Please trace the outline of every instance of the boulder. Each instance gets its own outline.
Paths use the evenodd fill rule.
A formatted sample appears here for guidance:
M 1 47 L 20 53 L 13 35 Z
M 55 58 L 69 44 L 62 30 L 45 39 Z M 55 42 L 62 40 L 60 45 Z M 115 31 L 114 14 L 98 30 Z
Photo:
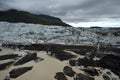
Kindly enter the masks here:
M 63 70 L 63 71 L 66 75 L 70 77 L 74 77 L 75 73 L 75 71 L 72 71 L 74 70 L 70 67 L 69 66 L 65 66 Z
M 21 67 L 23 68 L 19 68 L 13 69 L 13 70 L 9 72 L 10 76 L 10 78 L 16 78 L 22 75 L 27 72 L 27 71 L 32 70 L 33 67 Z
M 65 76 L 63 72 L 57 72 L 55 76 L 55 79 L 60 80 L 68 80 L 66 76 Z

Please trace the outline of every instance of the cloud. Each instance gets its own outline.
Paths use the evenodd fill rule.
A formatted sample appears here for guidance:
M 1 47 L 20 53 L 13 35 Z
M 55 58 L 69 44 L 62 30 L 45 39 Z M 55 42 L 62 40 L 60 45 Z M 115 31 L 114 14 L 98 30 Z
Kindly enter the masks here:
M 15 9 L 27 11 L 35 14 L 46 14 L 56 16 L 62 18 L 64 21 L 69 22 L 85 22 L 102 21 L 109 21 L 120 20 L 120 12 L 119 7 L 120 7 L 119 3 L 120 5 L 120 0 L 0 0 L 0 10 Z

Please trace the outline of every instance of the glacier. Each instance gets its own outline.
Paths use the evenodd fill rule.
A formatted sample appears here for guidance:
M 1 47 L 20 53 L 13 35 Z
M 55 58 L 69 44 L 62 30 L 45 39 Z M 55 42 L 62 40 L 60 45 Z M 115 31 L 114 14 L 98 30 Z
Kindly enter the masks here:
M 0 23 L 0 43 L 14 43 L 31 44 L 36 44 L 34 43 L 38 44 L 43 43 L 47 44 L 48 43 L 57 44 L 74 45 L 72 44 L 77 45 L 95 45 L 99 42 L 100 42 L 104 44 L 114 44 L 120 40 L 120 36 L 115 36 L 111 33 L 106 36 L 103 36 L 96 34 L 96 31 L 100 31 L 100 29 L 102 33 L 102 31 L 105 32 L 106 30 L 108 34 L 109 32 L 109 28 L 97 29 L 86 28 L 74 27 L 55 26 L 49 25 L 51 26 L 46 25 L 34 24 L 18 23 L 1 22 Z

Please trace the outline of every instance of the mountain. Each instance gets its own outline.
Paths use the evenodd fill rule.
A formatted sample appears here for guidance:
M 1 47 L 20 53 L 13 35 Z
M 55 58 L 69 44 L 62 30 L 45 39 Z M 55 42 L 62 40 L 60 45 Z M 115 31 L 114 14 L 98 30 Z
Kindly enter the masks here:
M 5 21 L 15 23 L 21 22 L 26 23 L 32 23 L 36 24 L 51 25 L 62 26 L 66 26 L 71 27 L 71 26 L 65 23 L 60 19 L 56 17 L 51 16 L 42 14 L 38 15 L 32 14 L 28 12 L 23 11 L 19 11 L 11 9 L 12 10 L 4 11 L 0 11 L 0 21 Z

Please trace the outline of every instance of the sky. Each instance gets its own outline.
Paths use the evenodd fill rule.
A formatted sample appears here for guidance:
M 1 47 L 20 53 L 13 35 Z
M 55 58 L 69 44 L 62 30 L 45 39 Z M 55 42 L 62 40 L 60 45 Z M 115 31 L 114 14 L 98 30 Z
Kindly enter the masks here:
M 0 0 L 0 10 L 3 10 L 14 9 L 26 11 L 36 14 L 45 14 L 58 17 L 62 19 L 63 21 L 72 25 L 76 27 L 88 27 L 93 26 L 110 27 L 120 27 L 120 0 Z

